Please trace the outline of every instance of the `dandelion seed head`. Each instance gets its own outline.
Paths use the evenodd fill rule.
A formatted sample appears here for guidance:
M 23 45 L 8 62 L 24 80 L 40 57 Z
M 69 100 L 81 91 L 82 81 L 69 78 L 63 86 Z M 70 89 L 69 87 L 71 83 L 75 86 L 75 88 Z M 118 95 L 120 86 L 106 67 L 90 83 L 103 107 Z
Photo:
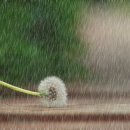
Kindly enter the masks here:
M 41 81 L 38 87 L 38 90 L 41 94 L 42 92 L 47 94 L 47 95 L 42 97 L 41 100 L 41 101 L 43 105 L 43 106 L 48 107 L 62 107 L 66 105 L 67 99 L 67 94 L 65 85 L 61 79 L 57 77 L 54 76 L 48 77 Z

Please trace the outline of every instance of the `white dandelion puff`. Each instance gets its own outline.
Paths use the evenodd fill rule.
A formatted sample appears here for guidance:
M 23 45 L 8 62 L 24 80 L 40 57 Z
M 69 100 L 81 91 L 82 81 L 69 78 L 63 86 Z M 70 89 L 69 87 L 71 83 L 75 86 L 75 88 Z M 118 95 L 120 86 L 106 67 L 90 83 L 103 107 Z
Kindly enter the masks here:
M 43 106 L 48 107 L 62 107 L 66 105 L 67 99 L 67 94 L 65 85 L 62 80 L 57 77 L 53 76 L 49 77 L 48 77 L 41 81 L 38 87 L 38 91 L 42 94 L 42 93 L 46 93 L 47 94 L 46 96 L 44 95 L 42 96 L 41 101 L 43 105 Z

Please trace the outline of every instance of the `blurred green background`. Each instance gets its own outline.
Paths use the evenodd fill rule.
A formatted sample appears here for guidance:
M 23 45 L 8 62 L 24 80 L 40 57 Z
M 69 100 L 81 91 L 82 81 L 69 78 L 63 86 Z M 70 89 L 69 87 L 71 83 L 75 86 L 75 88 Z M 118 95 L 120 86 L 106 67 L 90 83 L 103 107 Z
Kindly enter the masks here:
M 5 0 L 0 3 L 0 79 L 7 82 L 17 85 L 21 85 L 36 84 L 42 79 L 47 76 L 54 75 L 61 77 L 64 80 L 68 82 L 77 81 L 87 81 L 93 79 L 93 75 L 90 70 L 87 69 L 80 60 L 84 57 L 84 53 L 87 51 L 79 39 L 76 35 L 76 27 L 80 18 L 80 14 L 84 6 L 91 6 L 91 4 L 104 3 L 103 0 L 22 0 Z M 105 2 L 111 2 L 109 0 Z
M 24 1 L 16 0 L 8 0 L 0 3 L 0 48 L 0 79 L 10 83 L 21 85 L 25 85 L 38 83 L 42 79 L 47 76 L 54 75 L 61 77 L 64 81 L 80 80 L 86 78 L 88 74 L 88 70 L 82 65 L 78 59 L 78 55 L 80 58 L 84 47 L 80 43 L 79 39 L 77 38 L 75 33 L 76 21 L 78 20 L 80 11 L 82 6 L 85 1 L 73 0 L 38 0 L 22 0 Z

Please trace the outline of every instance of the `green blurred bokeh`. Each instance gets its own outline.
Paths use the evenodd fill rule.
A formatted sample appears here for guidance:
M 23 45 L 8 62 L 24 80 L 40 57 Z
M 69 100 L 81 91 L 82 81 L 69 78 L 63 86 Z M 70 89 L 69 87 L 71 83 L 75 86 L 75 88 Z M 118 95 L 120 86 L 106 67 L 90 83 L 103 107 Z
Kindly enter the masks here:
M 41 1 L 31 0 L 20 1 L 16 0 L 9 0 L 0 3 L 0 48 L 0 79 L 13 84 L 24 85 L 32 84 L 37 83 L 42 79 L 47 76 L 52 75 L 60 76 L 63 80 L 68 81 L 82 80 L 86 79 L 88 74 L 88 70 L 83 66 L 78 57 L 82 56 L 84 49 L 83 45 L 81 44 L 79 40 L 76 36 L 75 31 L 76 26 L 79 16 L 80 11 L 85 1 L 73 0 L 72 1 L 68 0 L 45 0 Z

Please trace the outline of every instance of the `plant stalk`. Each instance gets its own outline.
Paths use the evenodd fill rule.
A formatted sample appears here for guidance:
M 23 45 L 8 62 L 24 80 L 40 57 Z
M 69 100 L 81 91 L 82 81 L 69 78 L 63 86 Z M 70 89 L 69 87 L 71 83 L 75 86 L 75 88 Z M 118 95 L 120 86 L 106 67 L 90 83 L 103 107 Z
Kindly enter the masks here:
M 30 95 L 35 96 L 37 96 L 42 97 L 40 96 L 45 94 L 42 93 L 41 95 L 41 93 L 28 90 L 17 87 L 2 81 L 0 81 L 0 85 L 2 85 L 2 86 L 13 90 L 19 92 Z

